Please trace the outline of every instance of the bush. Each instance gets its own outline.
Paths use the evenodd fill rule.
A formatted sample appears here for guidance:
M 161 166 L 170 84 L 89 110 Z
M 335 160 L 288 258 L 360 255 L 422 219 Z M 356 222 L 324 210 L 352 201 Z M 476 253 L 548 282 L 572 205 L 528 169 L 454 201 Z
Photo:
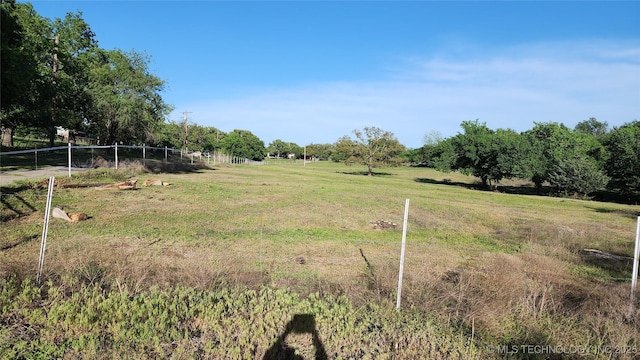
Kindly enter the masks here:
M 555 166 L 553 171 L 549 176 L 549 183 L 556 188 L 558 192 L 568 196 L 580 195 L 585 198 L 591 193 L 605 188 L 609 179 L 597 166 L 595 162 L 585 157 L 577 156 L 569 160 L 562 160 Z

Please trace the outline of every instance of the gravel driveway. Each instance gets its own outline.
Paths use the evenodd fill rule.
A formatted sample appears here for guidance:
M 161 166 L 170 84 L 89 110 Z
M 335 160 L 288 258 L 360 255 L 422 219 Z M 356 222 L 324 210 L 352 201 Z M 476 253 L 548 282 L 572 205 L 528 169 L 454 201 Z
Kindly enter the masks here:
M 0 172 L 0 186 L 4 186 L 18 180 L 37 179 L 46 179 L 51 176 L 60 177 L 66 177 L 69 175 L 69 171 L 68 167 L 60 166 L 51 166 L 35 170 L 17 170 Z M 71 171 L 74 173 L 87 170 L 83 168 L 73 168 L 72 166 Z

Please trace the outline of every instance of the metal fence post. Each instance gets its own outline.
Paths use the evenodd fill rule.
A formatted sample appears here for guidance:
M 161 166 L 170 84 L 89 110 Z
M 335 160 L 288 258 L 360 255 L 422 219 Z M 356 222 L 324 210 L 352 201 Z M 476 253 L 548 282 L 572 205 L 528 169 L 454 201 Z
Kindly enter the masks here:
M 68 177 L 71 177 L 71 170 L 72 156 L 72 152 L 71 143 L 68 143 Z
M 46 203 L 44 220 L 43 229 L 39 259 L 38 272 L 37 277 L 37 281 L 38 285 L 40 284 L 44 263 L 44 256 L 45 254 L 48 229 L 50 215 L 51 201 L 53 189 L 55 179 L 52 175 L 49 180 L 47 199 Z

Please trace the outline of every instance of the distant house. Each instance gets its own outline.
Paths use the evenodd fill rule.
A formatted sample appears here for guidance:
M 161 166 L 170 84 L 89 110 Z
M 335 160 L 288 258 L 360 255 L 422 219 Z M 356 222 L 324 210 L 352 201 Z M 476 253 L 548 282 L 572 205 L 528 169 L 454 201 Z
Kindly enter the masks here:
M 69 130 L 59 126 L 56 127 L 56 132 L 57 136 L 62 138 L 64 142 L 65 141 L 68 141 L 69 137 Z

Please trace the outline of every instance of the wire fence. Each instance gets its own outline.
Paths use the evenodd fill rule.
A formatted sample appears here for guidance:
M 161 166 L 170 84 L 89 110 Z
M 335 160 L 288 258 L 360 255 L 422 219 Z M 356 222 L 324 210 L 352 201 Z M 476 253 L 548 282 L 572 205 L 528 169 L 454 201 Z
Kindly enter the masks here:
M 38 169 L 49 166 L 61 166 L 69 168 L 69 177 L 73 168 L 88 168 L 107 165 L 118 168 L 123 161 L 139 161 L 145 164 L 147 160 L 157 160 L 173 162 L 178 161 L 211 165 L 228 164 L 237 164 L 260 165 L 265 162 L 255 161 L 216 150 L 208 152 L 191 151 L 166 147 L 155 147 L 143 145 L 99 145 L 78 146 L 69 144 L 65 146 L 52 147 L 0 152 L 0 167 L 15 169 Z

